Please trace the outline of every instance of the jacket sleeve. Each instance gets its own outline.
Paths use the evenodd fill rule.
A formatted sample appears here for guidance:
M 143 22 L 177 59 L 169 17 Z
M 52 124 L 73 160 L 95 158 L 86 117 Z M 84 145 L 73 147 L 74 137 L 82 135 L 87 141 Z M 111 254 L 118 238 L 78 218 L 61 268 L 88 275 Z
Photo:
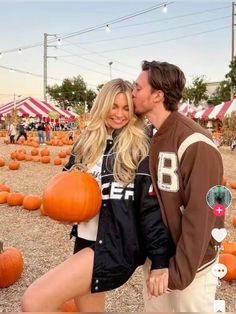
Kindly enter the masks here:
M 62 171 L 66 171 L 70 170 L 73 165 L 74 165 L 75 161 L 75 156 L 72 152 L 67 163 L 63 168 Z
M 206 201 L 207 192 L 215 185 L 220 185 L 223 177 L 223 166 L 220 154 L 217 149 L 202 141 L 191 144 L 186 150 L 180 160 L 180 169 L 183 181 L 185 205 L 182 218 L 182 233 L 176 246 L 176 255 L 170 259 L 169 272 L 170 272 L 169 281 L 169 288 L 183 290 L 193 281 L 198 269 L 202 262 L 211 241 L 211 231 L 224 218 L 215 216 L 212 209 L 208 205 Z
M 169 259 L 174 253 L 174 246 L 169 233 L 167 229 L 162 220 L 160 207 L 155 193 L 152 187 L 151 176 L 150 178 L 149 170 L 148 157 L 141 162 L 136 174 L 135 185 L 135 205 L 139 210 L 139 221 L 141 241 L 143 244 L 147 253 L 147 255 L 152 262 L 151 269 L 167 268 L 169 264 Z

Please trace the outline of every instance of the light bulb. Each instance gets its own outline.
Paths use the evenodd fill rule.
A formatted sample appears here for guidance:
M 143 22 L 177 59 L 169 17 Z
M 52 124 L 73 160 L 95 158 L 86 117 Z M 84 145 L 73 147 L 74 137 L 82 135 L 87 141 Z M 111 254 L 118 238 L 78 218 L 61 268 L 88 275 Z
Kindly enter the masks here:
M 57 45 L 60 46 L 62 45 L 62 42 L 60 38 L 58 38 L 57 41 Z
M 110 32 L 110 29 L 108 23 L 106 26 L 106 31 L 109 32 Z
M 22 54 L 22 49 L 20 47 L 18 50 L 18 54 Z
M 162 13 L 167 13 L 168 11 L 167 5 L 165 3 L 162 10 L 164 12 Z

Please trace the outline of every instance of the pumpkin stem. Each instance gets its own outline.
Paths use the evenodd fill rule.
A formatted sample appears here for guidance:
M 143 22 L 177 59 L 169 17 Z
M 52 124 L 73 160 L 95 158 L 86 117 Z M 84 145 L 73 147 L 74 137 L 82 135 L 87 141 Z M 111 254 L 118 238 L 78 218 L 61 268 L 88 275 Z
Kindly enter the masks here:
M 0 241 L 0 254 L 3 253 L 3 243 L 4 242 Z

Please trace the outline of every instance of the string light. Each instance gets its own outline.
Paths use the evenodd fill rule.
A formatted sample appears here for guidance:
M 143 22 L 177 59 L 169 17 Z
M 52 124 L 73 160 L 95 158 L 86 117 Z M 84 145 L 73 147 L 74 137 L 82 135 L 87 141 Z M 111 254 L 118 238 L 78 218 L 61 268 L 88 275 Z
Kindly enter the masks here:
M 0 58 L 4 57 L 3 56 L 3 53 L 1 51 L 0 53 Z
M 62 44 L 62 42 L 60 38 L 58 38 L 57 41 L 57 46 L 61 46 Z
M 167 5 L 165 3 L 162 10 L 164 12 L 162 13 L 167 13 L 168 11 Z
M 18 50 L 18 54 L 22 54 L 22 49 L 20 47 Z
M 110 28 L 108 24 L 106 26 L 106 32 L 110 32 Z

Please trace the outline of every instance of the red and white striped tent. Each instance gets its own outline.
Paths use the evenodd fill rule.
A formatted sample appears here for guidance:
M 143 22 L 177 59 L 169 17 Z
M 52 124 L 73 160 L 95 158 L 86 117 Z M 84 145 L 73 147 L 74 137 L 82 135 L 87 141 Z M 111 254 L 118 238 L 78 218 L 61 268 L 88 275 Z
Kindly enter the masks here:
M 52 104 L 46 103 L 48 102 L 38 100 L 32 97 L 29 97 L 24 99 L 15 102 L 13 101 L 6 104 L 0 106 L 0 117 L 3 116 L 3 117 L 10 114 L 13 109 L 17 109 L 18 113 L 19 116 L 24 117 L 30 117 L 47 118 L 49 113 L 52 112 L 57 112 L 61 118 L 68 119 L 72 119 L 78 116 L 78 115 L 73 112 L 67 111 L 69 110 L 62 109 Z
M 187 103 L 183 103 L 179 105 L 178 111 L 186 116 L 189 115 L 192 117 L 199 111 L 202 109 L 202 106 L 196 107 L 194 105 Z
M 234 101 L 227 101 L 215 106 L 208 107 L 194 114 L 194 118 L 199 119 L 207 120 L 216 119 L 222 119 L 227 116 L 230 116 L 233 111 L 236 111 L 236 99 L 232 100 Z

